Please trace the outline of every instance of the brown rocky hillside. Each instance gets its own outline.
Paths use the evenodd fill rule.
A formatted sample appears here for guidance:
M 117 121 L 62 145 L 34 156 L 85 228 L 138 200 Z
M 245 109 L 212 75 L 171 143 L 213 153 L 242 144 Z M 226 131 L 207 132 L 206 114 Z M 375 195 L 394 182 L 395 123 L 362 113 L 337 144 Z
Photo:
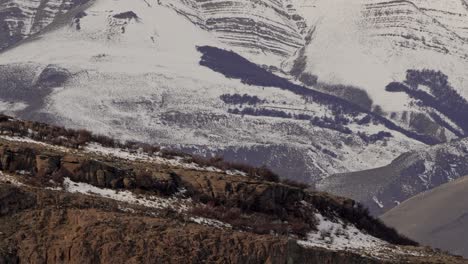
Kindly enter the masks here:
M 103 137 L 94 136 L 84 131 L 76 131 L 2 117 L 0 121 L 0 263 L 347 263 L 468 263 L 461 258 L 418 246 L 412 241 L 400 235 L 369 215 L 366 209 L 353 201 L 282 182 L 265 168 L 257 168 L 225 163 L 220 160 L 207 160 L 134 143 L 122 144 Z

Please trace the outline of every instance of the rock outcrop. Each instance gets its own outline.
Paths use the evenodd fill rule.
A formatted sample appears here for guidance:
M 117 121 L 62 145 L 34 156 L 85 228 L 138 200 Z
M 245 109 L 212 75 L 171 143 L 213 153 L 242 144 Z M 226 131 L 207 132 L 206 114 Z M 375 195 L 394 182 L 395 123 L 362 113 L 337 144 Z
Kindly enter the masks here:
M 294 241 L 281 236 L 257 235 L 247 232 L 219 229 L 164 217 L 150 217 L 141 212 L 130 214 L 120 211 L 115 203 L 91 198 L 79 195 L 63 194 L 51 191 L 41 191 L 29 190 L 29 195 L 38 199 L 34 209 L 23 210 L 7 218 L 1 218 L 0 229 L 2 240 L 0 244 L 0 260 L 4 263 L 170 263 L 312 263 L 363 264 L 394 263 L 394 262 L 377 260 L 350 253 L 329 251 L 322 249 L 306 249 L 300 246 Z M 18 188 L 1 184 L 0 194 L 7 192 L 21 192 Z M 432 263 L 443 260 L 442 255 L 433 259 Z
M 286 2 L 274 0 L 256 1 L 247 1 L 231 0 L 215 1 L 186 0 L 182 1 L 165 1 L 178 12 L 188 18 L 195 24 L 206 30 L 214 33 L 216 37 L 223 42 L 244 52 L 264 56 L 278 56 L 280 61 L 294 54 L 296 50 L 304 44 L 304 40 L 301 31 L 301 26 L 303 22 L 303 18 L 288 9 Z M 261 60 L 256 63 L 263 64 Z
M 352 200 L 276 182 L 270 182 L 249 176 L 222 172 L 209 168 L 205 169 L 184 168 L 183 163 L 164 163 L 160 161 L 143 159 L 127 159 L 113 155 L 105 155 L 78 148 L 67 148 L 21 138 L 0 138 L 0 254 L 0 263 L 224 263 L 397 263 L 466 263 L 463 259 L 436 252 L 428 249 L 411 246 L 414 242 L 406 239 L 368 215 L 363 208 Z M 303 246 L 306 232 L 313 231 L 323 217 L 364 231 L 386 245 L 381 248 L 333 249 L 333 240 L 330 248 L 319 246 Z M 151 201 L 164 201 L 160 206 L 152 207 Z M 124 201 L 113 197 L 141 197 Z

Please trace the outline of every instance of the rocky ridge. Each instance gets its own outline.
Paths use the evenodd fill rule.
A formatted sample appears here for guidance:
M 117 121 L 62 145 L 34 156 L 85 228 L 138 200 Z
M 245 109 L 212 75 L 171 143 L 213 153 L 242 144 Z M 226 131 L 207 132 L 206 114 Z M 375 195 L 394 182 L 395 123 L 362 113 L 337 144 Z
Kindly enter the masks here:
M 9 263 L 27 262 L 70 263 L 92 262 L 97 263 L 150 263 L 155 260 L 171 263 L 206 261 L 216 263 L 321 263 L 325 262 L 342 263 L 465 263 L 463 259 L 424 248 L 397 244 L 414 244 L 372 218 L 357 204 L 351 200 L 308 190 L 283 183 L 267 181 L 236 171 L 229 171 L 183 161 L 183 156 L 156 156 L 123 149 L 108 148 L 95 144 L 83 143 L 82 147 L 74 148 L 64 146 L 74 138 L 65 135 L 60 144 L 55 145 L 12 134 L 3 128 L 0 140 L 0 230 L 2 238 L 0 245 L 0 260 Z M 339 235 L 337 230 L 322 228 L 343 224 Z M 347 230 L 356 230 L 353 237 L 346 238 Z M 323 233 L 323 242 L 315 238 L 315 233 Z M 337 247 L 346 240 L 349 249 Z M 34 124 L 36 128 L 59 130 Z M 361 236 L 370 240 L 355 242 Z M 255 222 L 260 222 L 262 226 L 255 226 Z
M 216 37 L 236 50 L 248 57 L 252 57 L 257 63 L 270 65 L 270 63 L 275 61 L 267 57 L 276 57 L 276 61 L 275 66 L 279 67 L 280 62 L 294 54 L 298 48 L 302 47 L 304 43 L 304 38 L 301 31 L 305 30 L 304 19 L 299 15 L 289 9 L 286 1 L 271 0 L 263 1 L 241 1 L 237 0 L 221 1 L 214 1 L 186 0 L 184 1 L 162 1 L 162 3 L 170 6 L 189 19 L 195 24 L 208 31 L 213 32 Z

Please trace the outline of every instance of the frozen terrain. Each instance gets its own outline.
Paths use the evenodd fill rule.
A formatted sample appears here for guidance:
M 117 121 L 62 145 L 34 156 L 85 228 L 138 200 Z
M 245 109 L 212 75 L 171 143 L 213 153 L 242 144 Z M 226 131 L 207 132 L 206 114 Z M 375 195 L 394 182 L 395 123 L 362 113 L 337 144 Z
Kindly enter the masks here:
M 434 109 L 419 106 L 405 94 L 385 92 L 385 86 L 391 81 L 403 81 L 406 69 L 432 67 L 428 59 L 437 59 L 439 68 L 447 74 L 454 87 L 464 94 L 464 70 L 466 66 L 466 31 L 462 25 L 466 19 L 467 7 L 454 0 L 450 5 L 440 5 L 440 1 L 381 3 L 377 1 L 273 1 L 219 1 L 171 0 L 151 1 L 105 0 L 65 2 L 49 1 L 39 7 L 12 0 L 0 7 L 4 11 L 13 6 L 29 14 L 31 10 L 47 14 L 28 24 L 21 39 L 0 55 L 0 110 L 20 117 L 50 122 L 76 128 L 86 128 L 100 134 L 111 135 L 123 140 L 136 140 L 176 147 L 200 154 L 213 153 L 237 161 L 269 166 L 285 177 L 312 183 L 331 174 L 363 170 L 385 165 L 406 151 L 458 138 L 460 134 L 446 128 L 429 115 Z M 206 55 L 196 48 L 209 46 L 233 51 L 252 62 L 274 74 L 247 80 L 245 76 L 238 78 L 219 71 L 212 64 L 199 65 Z M 324 101 L 323 96 L 311 91 L 323 88 L 319 85 L 300 86 L 305 73 L 317 75 L 320 82 L 351 84 L 368 92 L 373 102 L 365 108 L 343 106 L 348 97 L 337 94 L 332 85 L 326 92 L 333 95 Z M 258 101 L 254 104 L 223 100 L 236 95 L 245 95 Z M 280 85 L 260 83 L 266 79 L 273 79 L 281 76 Z M 433 129 L 420 130 L 417 126 L 421 119 Z M 289 71 L 299 66 L 299 71 L 293 74 Z M 2 17 L 3 21 L 12 22 L 11 18 Z M 409 29 L 422 26 L 422 31 Z M 381 105 L 384 112 L 374 110 Z M 215 64 L 223 59 L 214 57 Z M 239 63 L 238 69 L 247 66 Z

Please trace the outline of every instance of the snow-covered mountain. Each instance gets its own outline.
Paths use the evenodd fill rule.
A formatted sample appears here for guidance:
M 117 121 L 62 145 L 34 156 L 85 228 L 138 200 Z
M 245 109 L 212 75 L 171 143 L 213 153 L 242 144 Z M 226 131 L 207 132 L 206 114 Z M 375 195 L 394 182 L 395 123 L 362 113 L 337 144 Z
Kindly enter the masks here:
M 374 215 L 379 215 L 384 213 L 397 206 L 404 201 L 414 196 L 437 187 L 441 185 L 458 179 L 468 174 L 468 139 L 464 139 L 434 146 L 417 151 L 413 151 L 403 154 L 386 166 L 369 170 L 340 174 L 331 176 L 321 181 L 316 187 L 321 190 L 352 198 L 365 204 Z
M 0 2 L 0 28 L 2 29 L 0 32 L 0 51 L 43 30 L 53 22 L 59 19 L 78 6 L 85 5 L 89 0 L 5 0 Z
M 184 0 L 182 1 L 162 1 L 203 29 L 210 32 L 222 42 L 230 46 L 231 48 L 257 63 L 271 65 L 279 66 L 284 59 L 293 55 L 298 49 L 304 45 L 304 39 L 301 33 L 306 26 L 302 17 L 298 15 L 296 11 L 288 7 L 288 1 L 269 0 L 259 1 L 227 0 L 220 1 L 216 0 L 201 1 L 195 0 Z
M 436 0 L 422 1 L 400 1 L 366 0 L 351 1 L 341 0 L 321 1 L 295 0 L 295 7 L 314 29 L 311 39 L 302 52 L 298 53 L 298 61 L 306 61 L 302 68 L 303 72 L 315 74 L 324 81 L 357 85 L 366 89 L 375 102 L 389 111 L 401 111 L 405 106 L 406 100 L 389 100 L 381 88 L 390 82 L 402 79 L 407 69 L 425 69 L 440 70 L 448 75 L 454 84 L 464 96 L 468 96 L 468 84 L 464 73 L 468 68 L 468 44 L 466 24 L 468 23 L 468 8 L 465 0 L 440 1 Z
M 463 24 L 468 12 L 466 6 L 456 1 L 446 6 L 435 0 L 431 4 L 415 2 L 341 1 L 269 0 L 255 1 L 137 0 L 103 0 L 56 3 L 41 1 L 36 9 L 12 0 L 0 8 L 1 12 L 11 14 L 0 18 L 3 24 L 25 19 L 23 15 L 15 15 L 8 11 L 11 6 L 40 20 L 35 30 L 27 30 L 18 37 L 19 42 L 1 40 L 2 45 L 11 47 L 0 54 L 0 109 L 10 114 L 113 135 L 125 140 L 130 139 L 175 146 L 198 153 L 217 153 L 234 160 L 268 165 L 287 177 L 311 182 L 331 174 L 368 169 L 386 164 L 407 150 L 420 148 L 464 136 L 464 131 L 455 123 L 443 112 L 437 111 L 440 120 L 431 115 L 434 108 L 417 104 L 420 99 L 384 90 L 391 81 L 403 81 L 407 69 L 433 68 L 442 70 L 455 88 L 463 95 L 464 74 L 460 73 L 467 65 Z M 40 7 L 47 11 L 47 20 L 32 13 L 39 13 Z M 449 49 L 433 48 L 435 42 Z M 9 27 L 8 36 L 15 35 L 13 27 Z M 422 122 L 432 129 L 419 129 Z M 418 38 L 423 33 L 434 37 Z

